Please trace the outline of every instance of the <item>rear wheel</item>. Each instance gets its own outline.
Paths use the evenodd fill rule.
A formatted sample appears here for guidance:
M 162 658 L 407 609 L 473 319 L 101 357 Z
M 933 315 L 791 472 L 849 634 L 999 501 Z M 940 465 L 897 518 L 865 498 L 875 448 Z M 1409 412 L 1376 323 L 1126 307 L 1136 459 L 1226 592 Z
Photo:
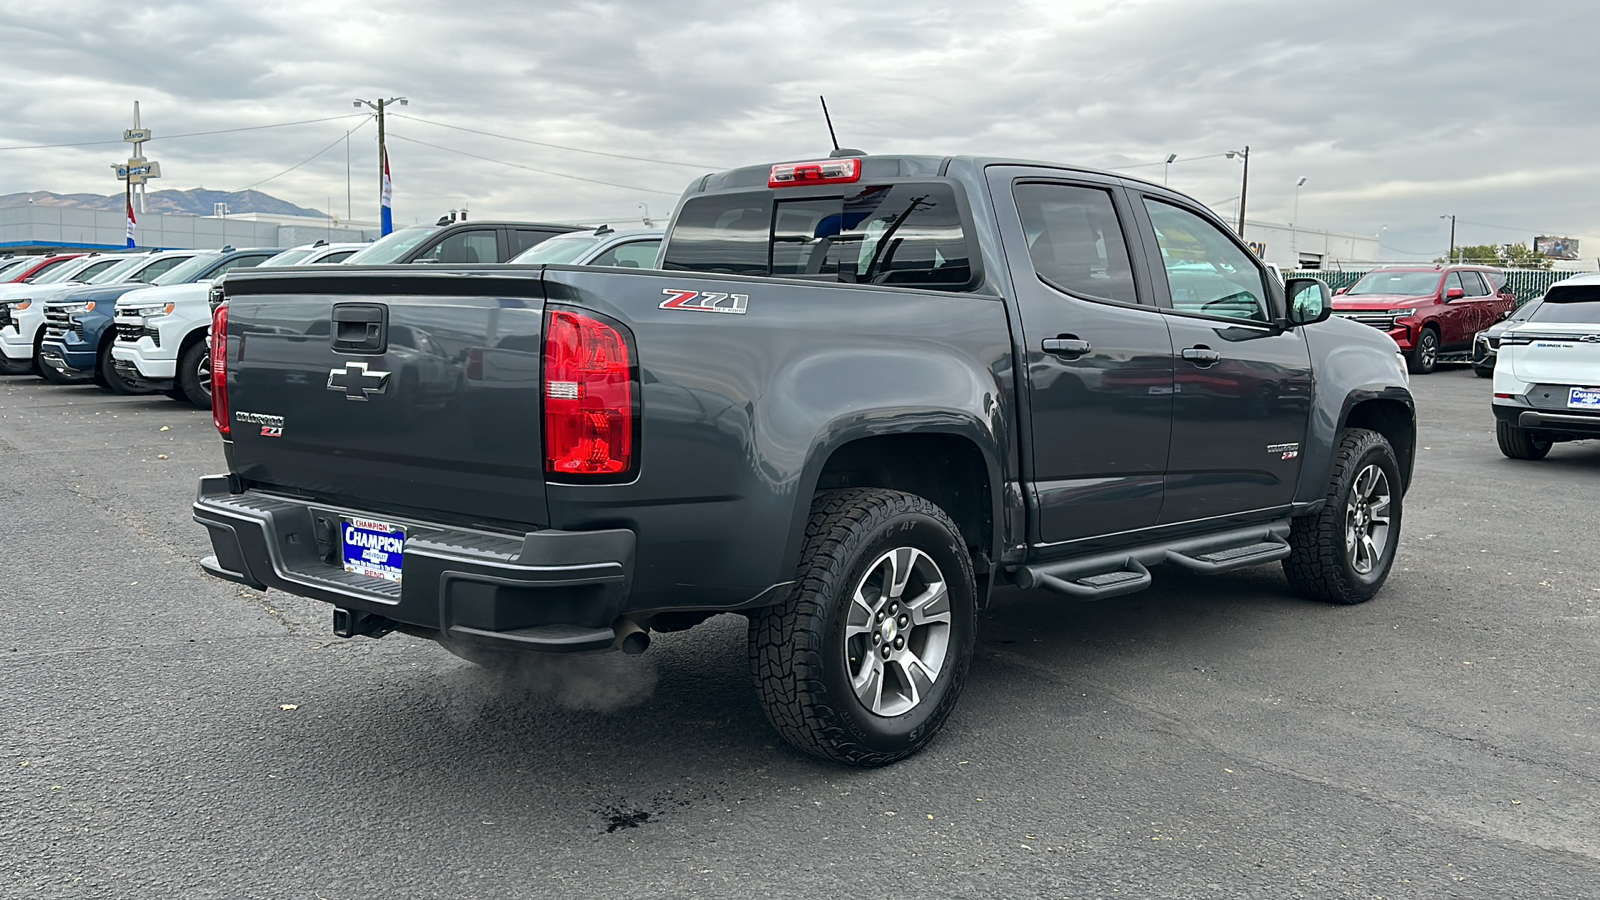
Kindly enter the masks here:
M 1430 327 L 1425 327 L 1420 333 L 1412 350 L 1406 356 L 1409 371 L 1414 374 L 1428 374 L 1433 372 L 1437 366 L 1440 341 L 1438 332 Z
M 210 409 L 212 376 L 209 355 L 209 346 L 205 340 L 199 340 L 190 345 L 181 355 L 178 364 L 174 389 L 174 399 L 185 399 L 197 408 Z
M 1551 450 L 1553 442 L 1539 433 L 1515 426 L 1503 421 L 1496 421 L 1496 435 L 1499 448 L 1506 457 L 1524 460 L 1542 460 Z
M 1294 518 L 1289 541 L 1293 550 L 1282 566 L 1291 588 L 1303 597 L 1332 603 L 1355 604 L 1367 601 L 1381 588 L 1392 566 L 1401 526 L 1402 498 L 1398 464 L 1390 444 L 1380 433 L 1364 429 L 1349 429 L 1342 435 L 1323 508 L 1317 515 Z
M 749 652 L 752 675 L 770 723 L 789 743 L 810 754 L 853 765 L 880 766 L 905 758 L 926 746 L 945 722 L 960 693 L 970 661 L 975 631 L 975 580 L 961 531 L 937 505 L 915 495 L 881 489 L 857 489 L 822 493 L 813 504 L 797 579 L 785 602 L 753 613 L 749 623 Z

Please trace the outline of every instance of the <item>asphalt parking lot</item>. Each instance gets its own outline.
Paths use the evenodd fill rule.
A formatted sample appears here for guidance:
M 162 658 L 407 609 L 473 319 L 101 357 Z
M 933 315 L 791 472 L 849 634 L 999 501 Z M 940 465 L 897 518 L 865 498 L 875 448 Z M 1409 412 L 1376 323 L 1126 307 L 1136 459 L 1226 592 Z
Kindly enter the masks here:
M 1362 607 L 1335 608 L 1291 600 L 1276 566 L 1208 579 L 1164 571 L 1152 591 L 1090 607 L 1048 595 L 1011 593 L 984 617 L 968 690 L 940 739 L 924 754 L 884 770 L 854 771 L 799 756 L 769 731 L 747 682 L 742 620 L 724 616 L 686 633 L 659 636 L 645 656 L 562 659 L 507 682 L 414 638 L 339 640 L 325 605 L 209 580 L 196 564 L 210 546 L 187 510 L 197 477 L 223 468 L 209 416 L 159 397 L 124 397 L 25 378 L 0 379 L 0 605 L 10 624 L 0 646 L 5 688 L 0 715 L 0 895 L 22 897 L 774 896 L 779 897 L 1600 897 L 1599 679 L 1600 567 L 1593 558 L 1600 526 L 1600 443 L 1559 445 L 1543 463 L 1504 460 L 1494 444 L 1488 382 L 1459 367 L 1416 379 L 1422 446 L 1396 569 L 1382 595 Z

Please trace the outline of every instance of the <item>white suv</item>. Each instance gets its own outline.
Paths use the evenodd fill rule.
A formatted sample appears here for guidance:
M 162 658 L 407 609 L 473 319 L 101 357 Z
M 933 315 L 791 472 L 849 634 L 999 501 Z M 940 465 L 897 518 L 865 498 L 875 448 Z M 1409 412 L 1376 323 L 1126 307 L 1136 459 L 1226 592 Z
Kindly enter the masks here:
M 211 405 L 209 347 L 206 338 L 212 317 L 209 300 L 211 280 L 132 291 L 118 299 L 115 312 L 116 337 L 111 352 L 118 374 L 137 387 L 163 391 L 173 398 L 208 410 Z M 260 263 L 258 268 L 339 263 L 369 244 L 319 242 L 284 251 Z
M 1579 276 L 1558 282 L 1526 314 L 1526 320 L 1507 329 L 1500 337 L 1493 384 L 1497 439 L 1502 452 L 1510 458 L 1536 460 L 1546 456 L 1555 442 L 1600 438 L 1600 274 Z

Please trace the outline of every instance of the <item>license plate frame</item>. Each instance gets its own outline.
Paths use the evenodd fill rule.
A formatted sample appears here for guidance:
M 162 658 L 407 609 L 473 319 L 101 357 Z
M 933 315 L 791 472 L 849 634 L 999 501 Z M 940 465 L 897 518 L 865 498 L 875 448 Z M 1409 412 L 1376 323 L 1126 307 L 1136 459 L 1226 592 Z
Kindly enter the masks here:
M 1578 387 L 1570 387 L 1567 405 L 1569 409 L 1600 411 L 1600 388 Z
M 404 544 L 406 539 L 406 527 L 395 523 L 350 517 L 340 519 L 341 561 L 346 572 L 397 583 L 401 583 Z

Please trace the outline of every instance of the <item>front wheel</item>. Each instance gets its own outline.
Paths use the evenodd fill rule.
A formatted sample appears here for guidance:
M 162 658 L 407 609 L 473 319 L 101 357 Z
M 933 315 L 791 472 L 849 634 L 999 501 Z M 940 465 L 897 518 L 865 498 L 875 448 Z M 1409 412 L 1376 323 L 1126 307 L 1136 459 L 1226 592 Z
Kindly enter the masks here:
M 813 755 L 853 765 L 882 766 L 907 757 L 926 746 L 942 726 L 959 696 L 970 661 L 976 626 L 975 577 L 960 531 L 940 507 L 919 496 L 881 489 L 854 489 L 821 493 L 813 504 L 797 579 L 785 602 L 751 614 L 748 638 L 752 676 L 769 721 L 790 744 Z
M 1318 514 L 1293 519 L 1290 536 L 1291 554 L 1282 564 L 1291 589 L 1303 597 L 1332 603 L 1355 604 L 1370 600 L 1383 585 L 1392 567 L 1401 526 L 1402 495 L 1398 464 L 1391 445 L 1380 433 L 1364 429 L 1349 429 L 1342 434 L 1323 508 Z
M 112 354 L 114 340 L 107 340 L 101 347 L 98 355 L 97 376 L 95 380 L 104 388 L 117 395 L 136 395 L 150 393 L 148 389 L 138 387 L 116 371 L 114 358 Z
M 1547 456 L 1553 445 L 1549 439 L 1535 432 L 1509 424 L 1503 421 L 1497 421 L 1496 426 L 1497 443 L 1503 454 L 1508 458 L 1524 460 L 1539 460 Z
M 1437 365 L 1440 342 L 1438 333 L 1430 327 L 1421 331 L 1413 348 L 1406 356 L 1409 371 L 1413 374 L 1431 374 Z

